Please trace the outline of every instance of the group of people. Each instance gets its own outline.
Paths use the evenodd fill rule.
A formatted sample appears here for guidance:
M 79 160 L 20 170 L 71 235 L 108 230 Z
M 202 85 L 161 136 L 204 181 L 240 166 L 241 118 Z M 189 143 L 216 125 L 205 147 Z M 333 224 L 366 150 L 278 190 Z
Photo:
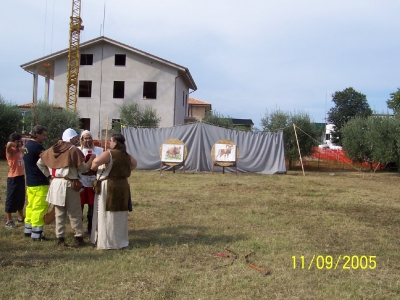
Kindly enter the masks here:
M 97 249 L 120 249 L 129 246 L 128 231 L 128 205 L 130 200 L 130 188 L 128 182 L 128 178 L 137 165 L 137 160 L 126 152 L 125 137 L 121 134 L 113 134 L 110 139 L 110 149 L 106 151 L 99 147 L 94 146 L 92 134 L 86 130 L 82 132 L 79 138 L 75 130 L 69 128 L 63 132 L 62 139 L 46 151 L 42 145 L 47 135 L 46 127 L 38 125 L 33 128 L 30 140 L 23 146 L 21 135 L 15 133 L 11 135 L 6 147 L 6 156 L 10 169 L 7 180 L 7 193 L 5 209 L 6 215 L 6 228 L 14 229 L 15 224 L 12 218 L 12 213 L 18 212 L 17 223 L 25 223 L 24 235 L 35 241 L 42 241 L 47 240 L 43 231 L 44 223 L 43 216 L 47 211 L 50 204 L 55 206 L 55 233 L 58 246 L 67 246 L 65 238 L 65 222 L 68 215 L 77 246 L 85 245 L 84 237 L 83 216 L 84 205 L 88 204 L 87 217 L 88 231 L 91 242 L 97 245 Z M 96 195 L 91 184 L 95 179 L 100 186 L 100 191 Z M 27 193 L 27 204 L 24 218 L 23 211 Z M 76 147 L 79 141 L 81 146 Z M 25 181 L 27 187 L 25 192 Z

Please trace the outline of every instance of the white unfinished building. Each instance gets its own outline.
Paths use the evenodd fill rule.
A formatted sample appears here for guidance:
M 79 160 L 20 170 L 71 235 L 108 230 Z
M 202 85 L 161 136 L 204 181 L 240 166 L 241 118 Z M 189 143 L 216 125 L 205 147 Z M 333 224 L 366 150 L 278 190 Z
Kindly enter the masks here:
M 80 61 L 77 109 L 82 119 L 82 129 L 90 130 L 92 134 L 100 139 L 104 134 L 108 118 L 110 128 L 113 120 L 120 120 L 119 112 L 122 104 L 136 102 L 143 106 L 150 104 L 156 110 L 161 119 L 160 127 L 171 127 L 175 125 L 184 124 L 188 117 L 189 110 L 188 97 L 190 90 L 195 91 L 197 87 L 188 69 L 182 66 L 124 44 L 103 36 L 81 43 L 80 48 Z M 53 81 L 53 103 L 62 107 L 66 105 L 68 48 L 20 65 L 24 70 L 33 74 L 33 103 L 37 103 L 38 76 L 45 76 L 45 101 L 48 100 L 48 93 L 51 80 Z

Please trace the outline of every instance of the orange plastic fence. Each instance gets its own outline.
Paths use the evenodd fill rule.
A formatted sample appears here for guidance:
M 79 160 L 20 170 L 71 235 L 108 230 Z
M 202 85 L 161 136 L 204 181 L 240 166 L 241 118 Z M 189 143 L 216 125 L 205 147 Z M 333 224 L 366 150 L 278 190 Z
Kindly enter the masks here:
M 352 164 L 352 160 L 347 157 L 346 158 L 346 153 L 344 150 L 334 149 L 324 148 L 314 147 L 313 150 L 314 150 L 312 156 L 315 159 L 331 161 L 337 161 L 343 163 L 349 164 L 351 165 Z M 357 165 L 367 168 L 371 167 L 368 161 L 363 162 Z M 375 168 L 380 164 L 377 163 L 373 163 L 372 165 L 374 169 Z

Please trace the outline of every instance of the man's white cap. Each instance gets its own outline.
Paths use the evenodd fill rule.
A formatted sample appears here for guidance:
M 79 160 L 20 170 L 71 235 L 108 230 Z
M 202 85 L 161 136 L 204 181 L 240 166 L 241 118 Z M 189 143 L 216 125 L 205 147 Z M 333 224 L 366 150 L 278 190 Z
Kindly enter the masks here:
M 81 141 L 84 135 L 88 135 L 93 138 L 93 137 L 90 131 L 86 130 L 82 131 L 82 132 L 80 137 Z
M 63 132 L 62 139 L 65 142 L 70 142 L 71 139 L 78 136 L 78 135 L 74 129 L 69 128 L 67 129 Z

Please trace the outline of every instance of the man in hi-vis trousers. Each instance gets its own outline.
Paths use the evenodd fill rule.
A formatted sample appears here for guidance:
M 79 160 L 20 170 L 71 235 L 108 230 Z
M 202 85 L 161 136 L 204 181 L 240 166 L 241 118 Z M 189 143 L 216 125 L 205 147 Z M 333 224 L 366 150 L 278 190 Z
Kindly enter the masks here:
M 48 206 L 46 199 L 49 187 L 49 180 L 39 169 L 36 164 L 40 157 L 39 155 L 45 150 L 42 144 L 47 135 L 47 128 L 38 124 L 32 129 L 31 138 L 26 144 L 24 152 L 24 159 L 26 178 L 27 191 L 28 205 L 26 206 L 25 217 L 25 228 L 24 233 L 26 237 L 31 237 L 33 241 L 41 241 L 46 240 L 43 231 L 43 224 L 44 226 L 43 215 L 46 213 Z

